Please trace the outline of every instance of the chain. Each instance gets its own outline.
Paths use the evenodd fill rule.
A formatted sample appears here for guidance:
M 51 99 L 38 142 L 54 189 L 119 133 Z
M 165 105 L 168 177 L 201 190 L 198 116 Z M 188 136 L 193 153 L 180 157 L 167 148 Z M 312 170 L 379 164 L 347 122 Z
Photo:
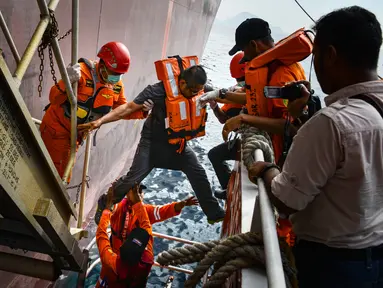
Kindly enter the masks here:
M 51 45 L 50 46 L 49 44 L 48 49 L 50 64 L 51 72 L 54 83 L 57 88 L 61 93 L 65 93 L 65 91 L 64 91 L 59 87 L 55 73 L 54 66 L 53 55 Z
M 70 35 L 72 31 L 72 29 L 69 29 L 65 34 L 58 38 L 58 41 L 60 41 Z
M 44 64 L 44 51 L 41 45 L 39 45 L 38 48 L 38 53 L 40 60 L 40 67 L 39 82 L 38 89 L 39 97 L 41 97 L 42 89 L 43 76 Z
M 38 53 L 40 60 L 40 67 L 39 82 L 38 89 L 39 97 L 41 97 L 42 91 L 43 74 L 44 68 L 44 50 L 48 47 L 49 58 L 52 77 L 55 85 L 60 92 L 65 93 L 58 85 L 57 78 L 55 74 L 53 56 L 51 44 L 52 39 L 57 38 L 59 31 L 58 24 L 53 11 L 49 10 L 51 21 L 43 35 L 41 43 L 38 48 Z M 62 36 L 58 38 L 58 42 L 69 35 L 73 31 L 70 29 Z
M 81 187 L 83 183 L 84 182 L 82 182 L 77 185 L 71 186 L 66 188 L 66 190 L 74 189 L 77 188 L 76 197 L 76 199 L 74 204 L 75 208 L 76 206 L 79 202 L 79 195 L 81 191 Z M 91 179 L 90 176 L 86 176 L 86 178 L 85 182 L 87 186 L 88 189 L 90 187 L 89 184 L 89 183 Z

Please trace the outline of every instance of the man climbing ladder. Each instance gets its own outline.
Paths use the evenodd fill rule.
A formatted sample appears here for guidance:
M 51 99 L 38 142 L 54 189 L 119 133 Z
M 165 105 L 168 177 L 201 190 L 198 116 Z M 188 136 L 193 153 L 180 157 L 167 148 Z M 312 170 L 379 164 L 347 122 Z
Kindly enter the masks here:
M 124 104 L 103 117 L 91 123 L 79 125 L 81 131 L 94 130 L 103 124 L 119 120 L 139 110 L 143 103 L 150 100 L 155 103 L 151 114 L 145 122 L 133 162 L 129 172 L 114 183 L 114 203 L 119 202 L 137 181 L 138 184 L 150 173 L 153 168 L 162 168 L 183 171 L 189 180 L 203 210 L 211 224 L 223 220 L 225 213 L 218 203 L 217 199 L 213 197 L 211 188 L 205 171 L 199 162 L 194 152 L 187 144 L 188 140 L 205 135 L 206 108 L 198 109 L 196 104 L 197 98 L 205 92 L 204 86 L 207 80 L 207 76 L 205 70 L 197 64 L 199 59 L 195 56 L 182 58 L 178 56 L 155 62 L 158 78 L 161 82 L 147 86 L 133 101 L 133 105 Z M 97 224 L 103 209 L 99 207 L 95 219 Z
M 68 75 L 72 83 L 79 82 L 77 97 L 78 101 L 77 120 L 79 124 L 86 123 L 101 117 L 121 105 L 125 104 L 130 105 L 126 100 L 124 93 L 124 85 L 121 80 L 122 75 L 128 72 L 130 64 L 130 55 L 127 47 L 123 44 L 119 42 L 109 42 L 102 47 L 98 53 L 99 61 L 92 61 L 82 58 L 78 62 L 72 66 L 67 68 Z M 70 105 L 65 92 L 65 85 L 62 79 L 57 85 L 52 86 L 49 97 L 50 103 L 42 120 L 40 130 L 42 138 L 57 170 L 62 178 L 69 159 L 70 151 Z M 151 109 L 150 103 L 145 103 L 145 105 L 140 105 L 136 112 L 124 118 L 126 119 L 144 119 L 147 115 L 147 111 Z M 82 133 L 78 133 L 77 149 L 85 135 Z

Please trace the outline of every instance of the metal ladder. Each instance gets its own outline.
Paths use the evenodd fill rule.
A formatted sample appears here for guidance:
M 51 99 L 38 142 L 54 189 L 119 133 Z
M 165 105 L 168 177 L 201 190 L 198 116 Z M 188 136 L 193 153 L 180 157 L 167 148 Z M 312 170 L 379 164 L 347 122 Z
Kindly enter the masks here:
M 55 281 L 64 269 L 77 272 L 86 271 L 88 262 L 88 251 L 82 251 L 77 241 L 80 237 L 86 235 L 85 231 L 68 227 L 71 219 L 79 217 L 78 222 L 82 223 L 82 214 L 78 215 L 66 191 L 65 187 L 69 173 L 74 163 L 77 137 L 76 99 L 77 83 L 71 86 L 57 38 L 53 38 L 50 43 L 66 89 L 71 108 L 71 157 L 63 178 L 60 178 L 47 151 L 19 90 L 23 78 L 45 32 L 52 24 L 51 14 L 56 10 L 59 0 L 51 0 L 47 6 L 45 0 L 36 0 L 40 11 L 40 20 L 22 56 L 20 56 L 0 10 L 0 25 L 17 64 L 15 71 L 11 72 L 2 56 L 0 55 L 0 139 L 0 204 L 0 245 L 36 253 L 31 256 L 7 252 L 0 252 L 0 270 L 39 278 L 51 281 Z M 77 55 L 79 0 L 72 0 L 72 63 L 77 62 Z M 49 255 L 52 261 L 32 258 L 37 253 Z

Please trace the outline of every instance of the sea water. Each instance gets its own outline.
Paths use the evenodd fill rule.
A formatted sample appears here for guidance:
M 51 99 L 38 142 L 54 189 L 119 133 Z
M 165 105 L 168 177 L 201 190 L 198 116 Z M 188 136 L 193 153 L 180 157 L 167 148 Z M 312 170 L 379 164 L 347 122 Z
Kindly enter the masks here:
M 153 224 L 153 231 L 194 241 L 203 242 L 220 238 L 221 224 L 209 225 L 204 214 L 199 207 L 185 207 L 180 215 L 160 223 Z M 145 202 L 150 204 L 161 205 L 172 202 L 176 199 L 182 200 L 194 193 L 185 175 L 180 171 L 161 169 L 155 169 L 142 181 L 148 188 L 145 193 Z M 235 80 L 230 76 L 229 67 L 231 56 L 227 55 L 233 44 L 234 36 L 213 30 L 208 41 L 201 61 L 207 72 L 210 84 L 218 88 L 226 88 L 235 84 Z M 205 169 L 213 189 L 220 189 L 219 183 L 212 166 L 207 156 L 209 150 L 222 142 L 222 126 L 215 117 L 213 111 L 208 107 L 209 114 L 206 129 L 206 136 L 189 142 L 190 147 L 194 150 L 199 161 Z M 164 269 L 153 267 L 149 279 L 147 287 L 153 288 L 162 287 L 170 275 L 174 276 L 173 287 L 182 287 L 187 277 L 185 274 Z M 162 239 L 154 238 L 154 254 L 158 256 L 160 252 L 184 245 L 184 244 Z M 98 265 L 92 271 L 86 281 L 86 287 L 94 287 L 102 266 Z M 76 277 L 67 277 L 63 287 L 75 287 Z M 98 258 L 98 252 L 96 244 L 90 252 L 91 262 Z M 308 79 L 311 57 L 302 62 Z M 318 83 L 313 72 L 313 89 L 321 96 Z M 90 239 L 95 236 L 96 226 L 93 222 L 88 228 L 90 232 Z M 191 269 L 196 265 L 183 265 L 182 268 Z M 219 200 L 223 207 L 223 201 Z

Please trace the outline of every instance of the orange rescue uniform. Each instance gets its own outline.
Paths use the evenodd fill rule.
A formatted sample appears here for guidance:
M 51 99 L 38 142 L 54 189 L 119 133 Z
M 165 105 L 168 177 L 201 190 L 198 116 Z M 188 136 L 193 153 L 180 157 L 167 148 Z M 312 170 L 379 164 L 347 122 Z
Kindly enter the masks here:
M 161 206 L 154 206 L 140 202 L 132 206 L 128 204 L 127 198 L 124 198 L 120 203 L 116 204 L 112 216 L 110 217 L 110 212 L 103 212 L 96 235 L 96 239 L 100 254 L 102 265 L 99 281 L 95 287 L 127 287 L 125 286 L 120 286 L 117 265 L 119 250 L 123 242 L 134 228 L 139 227 L 144 229 L 150 234 L 150 238 L 143 256 L 141 262 L 151 266 L 154 260 L 153 249 L 153 241 L 151 224 L 163 221 L 169 218 L 179 215 L 181 211 L 175 212 L 175 203 L 168 204 Z M 109 223 L 109 218 L 112 230 L 111 243 L 106 232 L 107 227 Z M 142 273 L 142 270 L 135 271 L 135 273 Z M 101 286 L 102 283 L 109 286 Z M 146 273 L 149 274 L 150 270 Z
M 120 203 L 116 204 L 115 209 L 111 218 L 112 242 L 113 251 L 119 251 L 120 247 L 127 236 L 134 228 L 138 227 L 139 220 L 133 207 L 128 204 L 127 198 L 124 198 Z M 152 224 L 163 221 L 178 215 L 179 215 L 181 211 L 175 211 L 175 206 L 176 202 L 172 202 L 174 203 L 166 204 L 161 206 L 157 206 L 148 204 L 143 204 L 144 207 L 147 213 L 148 219 L 151 225 Z M 152 256 L 153 254 L 153 237 L 151 236 L 147 245 L 147 249 Z
M 312 41 L 302 28 L 294 33 L 277 43 L 275 47 L 255 58 L 247 64 L 245 72 L 246 92 L 246 107 L 249 114 L 264 117 L 285 119 L 288 117 L 287 100 L 279 99 L 267 99 L 264 95 L 264 86 L 277 86 L 281 87 L 289 82 L 306 80 L 303 68 L 298 62 L 303 60 L 311 54 L 313 46 Z M 286 242 L 292 247 L 295 242 L 295 236 L 292 230 L 291 222 L 287 219 L 278 219 L 279 224 L 277 227 L 278 236 L 286 239 Z M 284 137 L 278 134 L 271 134 L 275 158 L 275 162 L 278 163 L 283 153 Z
M 312 51 L 312 42 L 302 28 L 288 37 L 278 42 L 275 46 L 259 56 L 248 62 L 245 73 L 246 89 L 246 107 L 249 114 L 259 116 L 273 118 L 282 118 L 286 119 L 288 115 L 287 105 L 288 101 L 281 99 L 267 99 L 264 95 L 263 91 L 265 86 L 277 86 L 282 87 L 287 83 L 306 79 L 303 68 L 298 62 L 304 59 L 310 55 Z M 283 151 L 283 135 L 272 134 L 271 137 L 273 145 L 275 158 L 275 162 L 278 163 Z
M 78 82 L 78 90 L 77 94 L 78 104 L 77 116 L 78 124 L 81 124 L 95 120 L 101 117 L 117 107 L 128 102 L 124 95 L 124 86 L 121 80 L 114 85 L 107 84 L 99 80 L 101 77 L 98 72 L 98 63 L 84 59 L 80 59 L 81 78 Z M 49 98 L 50 104 L 43 118 L 40 127 L 41 136 L 56 168 L 62 178 L 69 159 L 70 151 L 70 105 L 66 93 L 61 92 L 65 90 L 65 85 L 62 79 L 58 82 L 59 90 L 55 85 L 51 87 Z M 148 113 L 141 111 L 136 111 L 125 119 L 144 119 Z M 82 141 L 83 135 L 78 135 L 77 148 Z
M 242 104 L 228 103 L 226 104 L 224 104 L 221 108 L 221 110 L 225 113 L 229 113 L 230 115 L 233 111 L 231 110 L 237 111 L 242 109 L 243 107 L 243 105 Z

